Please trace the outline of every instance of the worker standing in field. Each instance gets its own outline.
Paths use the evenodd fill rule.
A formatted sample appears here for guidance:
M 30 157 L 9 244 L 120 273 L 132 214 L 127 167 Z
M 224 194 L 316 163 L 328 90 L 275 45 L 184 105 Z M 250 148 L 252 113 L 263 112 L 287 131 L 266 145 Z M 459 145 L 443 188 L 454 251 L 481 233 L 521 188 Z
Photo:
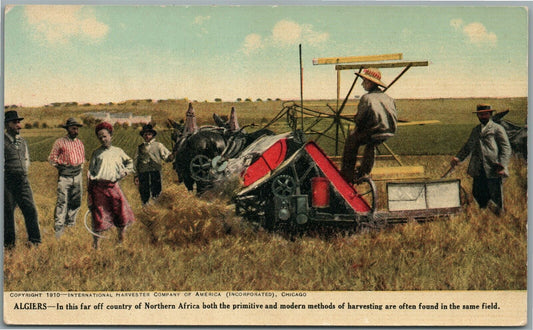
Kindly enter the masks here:
M 37 211 L 34 200 L 32 191 L 28 177 L 28 173 L 30 162 L 29 152 L 26 141 L 20 136 L 21 122 L 24 118 L 19 117 L 17 111 L 6 111 L 5 116 L 4 153 L 4 246 L 7 248 L 14 248 L 16 239 L 14 214 L 16 206 L 18 205 L 24 217 L 29 243 L 37 245 L 41 242 L 41 238 Z
M 113 130 L 113 126 L 105 121 L 96 126 L 95 133 L 102 145 L 94 151 L 89 162 L 88 181 L 88 205 L 91 212 L 93 222 L 92 225 L 94 233 L 94 249 L 98 248 L 100 233 L 114 226 L 118 228 L 118 242 L 122 243 L 126 226 L 135 221 L 133 212 L 122 191 L 119 185 L 119 181 L 133 171 L 133 161 L 122 149 L 111 145 Z
M 374 165 L 375 149 L 378 145 L 382 143 L 395 134 L 397 126 L 397 111 L 394 99 L 384 93 L 380 87 L 387 87 L 381 80 L 381 73 L 378 69 L 372 68 L 367 68 L 361 73 L 354 73 L 363 79 L 362 86 L 367 93 L 361 97 L 358 106 L 358 110 L 354 118 L 356 127 L 354 131 L 346 138 L 342 161 L 341 174 L 347 182 L 352 182 L 364 176 L 369 175 Z M 365 145 L 363 158 L 359 167 L 354 172 L 359 146 Z
M 54 229 L 57 239 L 61 236 L 66 226 L 70 227 L 75 225 L 77 215 L 81 206 L 82 192 L 82 168 L 85 161 L 85 150 L 84 145 L 80 139 L 78 139 L 79 129 L 82 125 L 74 118 L 69 118 L 62 127 L 66 129 L 67 134 L 55 141 L 48 159 L 50 163 L 58 170 L 57 200 L 54 215 Z
M 138 187 L 143 206 L 148 203 L 150 198 L 155 199 L 160 195 L 162 188 L 161 179 L 162 161 L 169 162 L 173 160 L 173 154 L 161 143 L 155 140 L 157 133 L 150 124 L 144 125 L 140 133 L 143 138 L 144 142 L 138 146 L 136 154 L 134 158 L 134 167 L 135 173 L 134 182 Z
M 491 200 L 496 207 L 492 209 L 497 216 L 504 211 L 503 198 L 503 188 L 502 186 L 503 178 L 508 176 L 508 166 L 512 151 L 506 131 L 502 126 L 492 121 L 492 115 L 494 111 L 489 104 L 479 104 L 475 112 L 480 122 L 472 131 L 466 143 L 451 161 L 452 169 L 456 166 L 470 155 L 471 157 L 467 172 L 473 179 L 473 184 L 472 193 L 480 208 L 486 208 Z

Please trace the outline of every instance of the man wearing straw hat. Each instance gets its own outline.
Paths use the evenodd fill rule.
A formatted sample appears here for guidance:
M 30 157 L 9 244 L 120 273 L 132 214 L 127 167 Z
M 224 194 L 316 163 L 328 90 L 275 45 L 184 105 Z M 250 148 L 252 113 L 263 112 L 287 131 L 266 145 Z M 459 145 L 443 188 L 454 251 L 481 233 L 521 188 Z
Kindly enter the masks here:
M 82 194 L 82 167 L 85 160 L 85 153 L 84 144 L 77 137 L 79 132 L 79 128 L 83 126 L 74 118 L 69 118 L 62 127 L 66 129 L 67 133 L 66 135 L 56 140 L 49 156 L 49 163 L 58 170 L 57 200 L 54 215 L 54 228 L 57 239 L 61 236 L 66 226 L 74 226 L 78 212 L 81 206 Z
M 21 124 L 23 118 L 19 117 L 16 111 L 6 111 L 5 116 L 4 153 L 4 246 L 7 248 L 14 248 L 16 239 L 14 211 L 17 205 L 18 205 L 24 217 L 29 243 L 37 245 L 41 242 L 41 238 L 37 210 L 35 204 L 31 187 L 28 178 L 28 171 L 30 163 L 29 153 L 26 141 L 20 136 Z
M 508 166 L 512 151 L 506 131 L 502 126 L 492 121 L 492 114 L 494 111 L 489 104 L 479 104 L 475 112 L 480 122 L 472 131 L 468 140 L 455 157 L 452 158 L 451 163 L 452 169 L 456 166 L 470 155 L 471 157 L 467 172 L 473 179 L 473 183 L 472 194 L 478 203 L 480 208 L 486 208 L 491 200 L 496 207 L 490 209 L 498 215 L 504 210 L 502 182 L 503 178 L 508 176 Z
M 341 174 L 347 182 L 352 182 L 364 176 L 369 175 L 374 165 L 375 151 L 376 146 L 382 143 L 395 134 L 397 126 L 397 112 L 394 99 L 383 92 L 379 87 L 387 87 L 381 80 L 381 73 L 378 69 L 372 68 L 367 68 L 361 73 L 354 73 L 363 79 L 362 86 L 368 92 L 361 97 L 358 106 L 358 110 L 354 118 L 356 126 L 355 130 L 346 138 L 342 161 Z M 365 145 L 364 155 L 360 165 L 354 172 L 359 146 Z

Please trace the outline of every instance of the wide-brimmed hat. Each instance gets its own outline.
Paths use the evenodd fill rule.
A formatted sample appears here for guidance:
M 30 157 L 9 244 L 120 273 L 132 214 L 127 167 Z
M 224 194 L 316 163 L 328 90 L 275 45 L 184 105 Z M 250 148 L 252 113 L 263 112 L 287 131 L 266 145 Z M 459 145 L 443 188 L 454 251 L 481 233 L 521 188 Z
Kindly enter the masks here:
M 386 84 L 381 81 L 381 73 L 378 69 L 374 68 L 367 68 L 360 72 L 355 72 L 355 75 L 359 76 L 363 78 L 371 81 L 383 87 L 387 87 Z
M 157 134 L 158 133 L 154 130 L 152 125 L 150 124 L 145 124 L 147 125 L 143 125 L 141 132 L 140 130 L 140 135 L 143 136 L 145 132 L 146 133 L 149 132 L 153 134 L 154 138 Z
M 480 104 L 478 105 L 477 105 L 476 109 L 477 110 L 472 113 L 477 113 L 492 112 L 497 111 L 493 109 L 492 110 L 491 105 L 487 104 Z
M 81 127 L 84 126 L 80 123 L 74 118 L 68 118 L 66 121 L 65 125 L 61 125 L 61 127 L 66 128 L 73 126 Z
M 18 115 L 17 111 L 14 111 L 13 110 L 5 112 L 5 123 L 12 121 L 19 120 L 23 120 L 24 118 L 18 116 Z

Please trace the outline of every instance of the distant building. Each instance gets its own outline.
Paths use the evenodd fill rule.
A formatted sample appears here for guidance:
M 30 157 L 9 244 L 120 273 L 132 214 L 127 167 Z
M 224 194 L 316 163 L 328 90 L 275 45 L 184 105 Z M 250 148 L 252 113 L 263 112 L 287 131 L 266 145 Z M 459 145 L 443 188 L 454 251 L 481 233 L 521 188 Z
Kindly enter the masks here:
M 121 125 L 127 123 L 129 127 L 133 124 L 147 124 L 151 122 L 151 115 L 143 116 L 135 116 L 131 113 L 120 113 L 98 112 L 89 112 L 84 114 L 109 123 L 113 125 L 117 123 Z

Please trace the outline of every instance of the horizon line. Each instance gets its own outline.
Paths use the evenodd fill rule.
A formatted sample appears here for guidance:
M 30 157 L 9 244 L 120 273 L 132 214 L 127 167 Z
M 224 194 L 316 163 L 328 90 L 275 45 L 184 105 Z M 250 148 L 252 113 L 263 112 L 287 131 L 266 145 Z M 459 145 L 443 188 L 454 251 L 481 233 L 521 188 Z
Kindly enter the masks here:
M 249 98 L 233 101 L 216 98 L 212 100 L 205 100 L 201 101 L 197 100 L 190 100 L 186 98 L 178 98 L 158 99 L 156 100 L 149 98 L 129 99 L 120 101 L 98 102 L 99 103 L 71 101 L 51 102 L 46 104 L 33 106 L 20 104 L 4 104 L 4 110 L 16 108 L 37 108 L 63 105 L 78 106 L 122 105 L 128 102 L 134 102 L 138 101 L 156 103 L 178 101 L 185 101 L 191 103 L 235 103 L 258 102 L 300 102 L 302 99 L 285 99 L 275 98 L 277 99 L 268 98 L 264 99 L 260 98 L 253 100 Z M 524 96 L 487 96 L 465 97 L 426 97 L 422 98 L 412 97 L 395 98 L 395 100 L 427 100 L 450 99 L 496 99 L 519 98 L 528 98 L 528 95 Z M 304 102 L 315 101 L 338 101 L 334 98 L 319 98 L 311 99 L 303 99 Z M 339 99 L 339 101 L 343 101 L 345 99 Z M 355 98 L 353 99 L 357 100 L 360 98 Z

